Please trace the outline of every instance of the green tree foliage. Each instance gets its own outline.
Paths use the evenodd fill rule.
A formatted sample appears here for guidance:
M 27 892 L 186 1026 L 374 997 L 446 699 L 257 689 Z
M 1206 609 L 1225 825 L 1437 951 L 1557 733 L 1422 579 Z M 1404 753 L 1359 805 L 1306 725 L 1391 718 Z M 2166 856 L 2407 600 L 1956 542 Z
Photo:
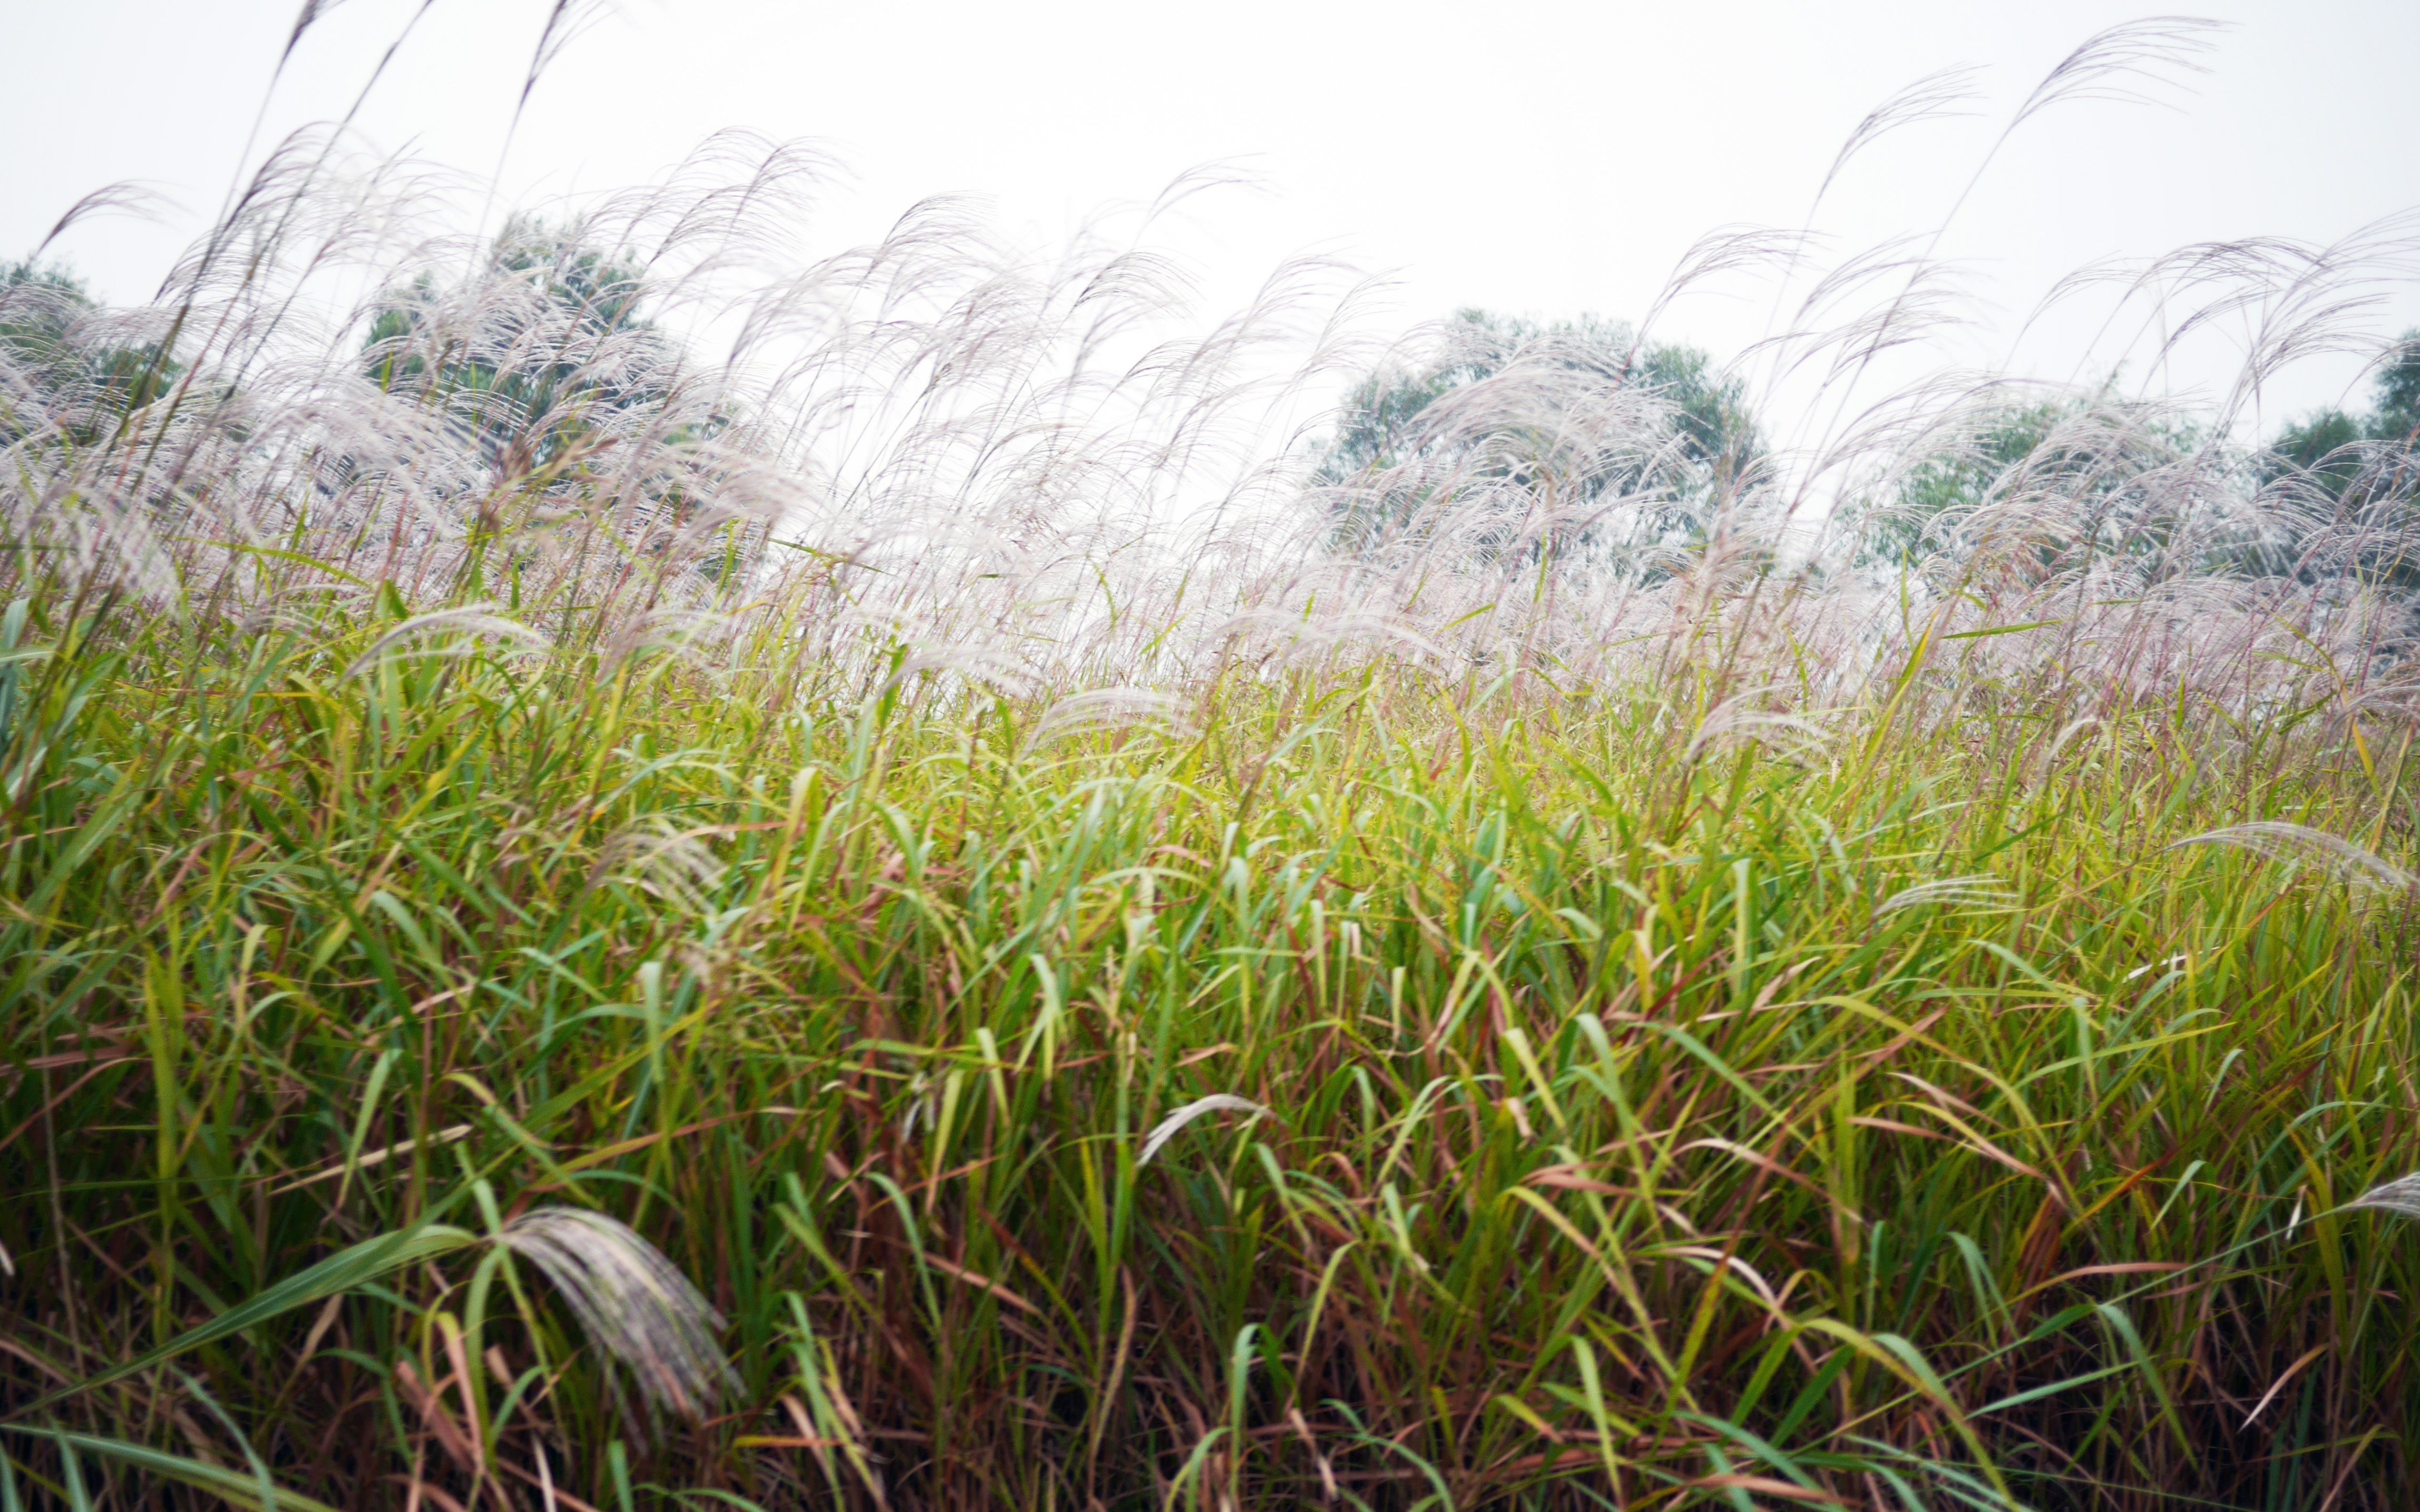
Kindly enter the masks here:
M 74 444 L 88 445 L 115 432 L 127 416 L 163 395 L 183 373 L 182 366 L 154 345 L 85 340 L 81 328 L 99 309 L 85 285 L 64 269 L 21 260 L 0 267 L 0 367 L 8 380 L 0 383 L 0 435 L 14 440 L 47 428 Z
M 2420 514 L 2413 507 L 2420 486 L 2420 331 L 2407 332 L 2385 354 L 2373 382 L 2373 408 L 2360 416 L 2331 407 L 2288 427 L 2262 460 L 2262 485 L 2297 503 L 2311 521 L 2304 533 L 2314 541 L 2327 535 L 2337 539 L 2363 579 L 2408 594 L 2420 592 Z
M 2341 409 L 2328 409 L 2292 425 L 2282 434 L 2273 449 L 2273 476 L 2284 475 L 2289 471 L 2306 475 L 2333 497 L 2340 497 L 2360 470 L 2356 449 L 2366 439 L 2363 423 Z
M 570 447 L 661 405 L 669 395 L 665 377 L 676 349 L 640 312 L 642 270 L 612 254 L 532 221 L 516 221 L 496 239 L 483 276 L 460 287 L 444 287 L 426 274 L 391 295 L 374 318 L 364 347 L 367 372 L 381 387 L 434 403 L 468 431 L 486 458 L 506 474 L 533 471 L 563 457 Z
M 2412 454 L 2420 431 L 2420 332 L 2392 347 L 2375 381 L 2373 407 L 2363 415 L 2329 409 L 2296 423 L 2257 457 L 2224 452 L 2215 458 L 2227 479 L 2217 490 L 2164 490 L 2154 480 L 2206 445 L 2206 434 L 2099 395 L 2006 405 L 1951 446 L 1901 471 L 1880 498 L 1854 509 L 1860 563 L 1897 568 L 1966 563 L 1992 543 L 2027 553 L 2046 570 L 2075 564 L 2083 555 L 2149 556 L 2182 547 L 2194 567 L 2304 578 L 2337 572 L 2314 562 L 2339 563 L 2368 582 L 2420 590 L 2420 550 L 2415 550 L 2412 502 L 2420 476 Z
M 2195 532 L 2196 550 L 2220 548 L 2216 521 L 2156 480 L 2205 446 L 2204 433 L 2167 415 L 2118 400 L 2105 393 L 2000 405 L 1988 410 L 1955 445 L 1936 450 L 1900 472 L 1880 497 L 1853 506 L 1858 563 L 1905 569 L 1934 563 L 1964 563 L 1985 547 L 2024 555 L 2047 571 L 2094 557 L 2152 555 L 2177 545 L 2188 515 L 2211 529 Z M 2235 551 L 2242 543 L 2229 535 L 2223 548 Z
M 644 270 L 628 256 L 537 221 L 515 220 L 498 236 L 479 274 L 451 285 L 425 274 L 391 292 L 373 318 L 363 350 L 366 373 L 380 388 L 435 409 L 493 471 L 493 486 L 476 507 L 498 517 L 507 496 L 550 494 L 553 508 L 601 497 L 581 475 L 591 458 L 644 433 L 659 465 L 633 472 L 627 462 L 617 467 L 609 494 L 647 551 L 661 551 L 694 520 L 712 484 L 693 468 L 660 464 L 725 430 L 729 416 L 683 396 L 684 348 L 644 314 Z M 733 569 L 738 558 L 728 552 L 702 560 L 694 569 L 710 579 Z
M 2378 409 L 2373 417 L 2374 423 L 2381 423 L 2381 439 L 2399 440 L 2407 448 L 2420 443 L 2420 331 L 2407 332 L 2376 381 Z
M 92 301 L 81 283 L 64 270 L 22 260 L 0 269 L 0 352 L 21 375 L 44 380 L 62 371 L 69 359 L 67 334 L 74 320 L 92 307 Z
M 1594 524 L 1579 532 L 1583 546 L 1640 545 L 1689 534 L 1763 455 L 1763 443 L 1739 381 L 1721 374 L 1704 352 L 1684 346 L 1642 341 L 1628 324 L 1591 316 L 1547 324 L 1466 308 L 1447 322 L 1435 356 L 1422 366 L 1385 366 L 1367 375 L 1347 393 L 1335 432 L 1313 471 L 1342 543 L 1364 543 L 1409 526 L 1422 511 L 1446 507 L 1474 492 L 1509 486 L 1548 494 L 1566 510 L 1618 499 L 1635 504 L 1620 526 Z M 1590 426 L 1623 391 L 1657 401 L 1644 428 Z M 1511 401 L 1448 414 L 1442 401 L 1490 381 L 1506 386 Z
M 2388 353 L 2373 383 L 2374 408 L 2360 417 L 2335 408 L 2325 409 L 2288 427 L 2272 448 L 2268 477 L 2302 476 L 2341 502 L 2357 485 L 2366 496 L 2380 496 L 2388 491 L 2409 492 L 2413 479 L 2409 455 L 2420 441 L 2420 331 L 2407 332 Z
M 1885 502 L 1861 510 L 1859 562 L 1912 567 L 1941 552 L 1947 545 L 1947 530 L 1984 501 L 2039 450 L 2071 406 L 2045 402 L 2009 407 L 1962 445 L 1926 459 L 1900 479 Z

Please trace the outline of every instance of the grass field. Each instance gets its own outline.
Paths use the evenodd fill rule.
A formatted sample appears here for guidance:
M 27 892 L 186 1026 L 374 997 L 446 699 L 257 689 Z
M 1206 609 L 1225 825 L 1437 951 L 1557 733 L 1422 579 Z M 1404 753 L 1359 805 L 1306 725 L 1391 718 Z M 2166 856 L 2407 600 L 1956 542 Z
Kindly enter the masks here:
M 2187 333 L 2247 330 L 2244 381 L 2215 409 L 1930 368 L 1890 387 L 1946 309 L 1942 270 L 1896 240 L 1816 270 L 1796 233 L 1723 233 L 1693 248 L 1674 288 L 1763 269 L 1775 335 L 1730 367 L 1618 322 L 1459 318 L 1388 357 L 1351 340 L 1356 297 L 1316 261 L 1280 270 L 1247 310 L 1201 325 L 1148 230 L 1204 183 L 1040 256 L 939 200 L 840 254 L 798 236 L 821 157 L 721 136 L 660 185 L 475 234 L 411 162 L 352 162 L 341 130 L 276 144 L 152 304 L 114 310 L 33 261 L 0 274 L 0 1511 L 219 1505 L 495 1512 L 1602 1508 L 2400 1509 L 2420 1469 L 2420 1018 L 2413 958 L 2420 345 L 2389 349 L 2375 412 L 2251 440 L 2263 377 L 2304 354 L 2359 348 L 2375 290 L 2420 267 L 2420 240 L 2390 224 L 2324 250 L 2269 239 L 2146 264 L 2109 313 L 2154 375 Z M 2112 28 L 2058 65 L 2010 120 L 2195 66 L 2203 26 L 2168 18 Z M 1947 73 L 1877 109 L 1842 152 L 1967 102 Z
M 39 595 L 9 610 L 6 991 L 9 1466 L 19 1502 L 140 1501 L 179 1476 L 237 1503 L 643 1506 L 681 1489 L 778 1505 L 2391 1505 L 2413 1443 L 2412 1233 L 2343 1203 L 2409 1165 L 2415 1036 L 2406 897 L 2382 864 L 2282 829 L 2177 847 L 2220 826 L 2289 821 L 2394 856 L 2408 830 L 2407 748 L 2154 703 L 2074 726 L 1956 681 L 1953 645 L 1820 733 L 1707 718 L 1711 686 L 1576 698 L 1534 676 L 1436 678 L 1400 662 L 1229 670 L 1147 721 L 1049 714 L 929 672 L 854 679 L 740 639 L 711 655 L 527 647 L 485 621 L 330 609 L 270 629 L 151 623 Z M 550 1208 L 622 1218 L 704 1290 L 736 1378 L 690 1359 L 626 1297 L 577 1325 L 520 1247 L 485 1242 Z

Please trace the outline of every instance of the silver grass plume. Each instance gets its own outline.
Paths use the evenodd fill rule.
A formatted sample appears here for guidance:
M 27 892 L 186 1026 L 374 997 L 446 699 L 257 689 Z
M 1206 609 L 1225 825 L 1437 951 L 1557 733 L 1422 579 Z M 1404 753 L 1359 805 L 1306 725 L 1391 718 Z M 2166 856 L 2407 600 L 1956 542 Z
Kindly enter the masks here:
M 1187 702 L 1172 695 L 1143 688 L 1108 687 L 1074 694 L 1053 702 L 1032 727 L 1028 745 L 1037 746 L 1064 737 L 1138 723 L 1152 725 L 1175 735 L 1190 733 L 1186 719 Z
M 2201 845 L 2219 845 L 2249 851 L 2263 857 L 2319 868 L 2355 887 L 2400 888 L 2413 886 L 2413 874 L 2358 845 L 2311 826 L 2282 821 L 2255 821 L 2210 830 L 2172 842 L 2166 849 Z
M 1194 1120 L 1210 1113 L 1220 1111 L 1248 1112 L 1256 1118 L 1269 1111 L 1266 1107 L 1249 1099 L 1233 1094 L 1213 1093 L 1188 1103 L 1174 1110 L 1151 1130 L 1137 1158 L 1137 1169 L 1148 1164 L 1166 1143 Z
M 690 1281 L 656 1248 L 625 1224 L 597 1211 L 557 1207 L 533 1210 L 504 1225 L 497 1239 L 505 1248 L 537 1267 L 574 1313 L 589 1339 L 637 1381 L 652 1425 L 667 1412 L 688 1423 L 703 1422 L 725 1395 L 737 1393 L 739 1381 L 715 1339 L 726 1322 Z M 609 1384 L 627 1419 L 637 1421 L 609 1366 Z
M 2414 1172 L 2381 1184 L 2345 1205 L 2346 1209 L 2370 1209 L 2386 1211 L 2410 1219 L 2420 1220 L 2420 1172 Z
M 1807 763 L 1820 759 L 1832 734 L 1820 721 L 1807 716 L 1756 708 L 1756 701 L 1773 696 L 1776 689 L 1768 687 L 1748 690 L 1719 702 L 1702 717 L 1684 748 L 1683 760 L 1694 759 L 1706 750 L 1742 742 L 1761 742 L 1782 757 Z
M 397 647 L 410 642 L 442 639 L 443 642 L 432 655 L 460 656 L 469 654 L 468 638 L 481 638 L 508 642 L 525 650 L 541 650 L 552 644 L 545 634 L 494 613 L 500 606 L 482 602 L 411 616 L 385 631 L 344 671 L 343 677 L 349 679 L 367 671 Z
M 698 837 L 676 830 L 663 815 L 649 815 L 620 829 L 605 841 L 590 872 L 589 885 L 593 887 L 611 878 L 629 882 L 662 902 L 696 914 L 707 911 L 723 880 L 726 869 Z
M 1993 874 L 1988 872 L 1936 879 L 1914 885 L 1889 896 L 1875 906 L 1877 916 L 1908 907 L 1933 904 L 1947 905 L 1978 910 L 2000 910 L 2014 906 L 2020 900 Z

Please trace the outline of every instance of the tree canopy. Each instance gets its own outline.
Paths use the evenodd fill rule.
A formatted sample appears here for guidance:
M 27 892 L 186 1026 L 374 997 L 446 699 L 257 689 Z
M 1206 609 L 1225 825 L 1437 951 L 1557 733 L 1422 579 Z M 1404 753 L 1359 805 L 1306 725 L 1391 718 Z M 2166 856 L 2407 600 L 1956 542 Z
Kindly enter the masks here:
M 34 432 L 46 422 L 56 434 L 77 444 L 88 444 L 116 429 L 126 415 L 158 398 L 183 373 L 183 367 L 154 344 L 87 340 L 78 327 L 100 310 L 84 283 L 64 268 L 21 260 L 0 266 L 0 435 L 15 438 Z M 39 409 L 39 416 L 25 412 L 28 405 Z
M 364 347 L 366 370 L 384 389 L 416 392 L 468 429 L 488 459 L 501 468 L 524 471 L 546 465 L 576 439 L 613 420 L 658 406 L 667 395 L 665 373 L 677 350 L 640 311 L 642 270 L 611 252 L 532 220 L 509 223 L 494 243 L 482 276 L 449 288 L 427 274 L 390 293 L 373 320 Z
M 2200 438 L 2169 420 L 2147 417 L 2106 396 L 2079 395 L 2007 403 L 1989 409 L 1957 444 L 1931 455 L 1897 478 L 1883 501 L 1859 508 L 1858 561 L 1910 567 L 1941 555 L 1962 556 L 1960 533 L 1972 531 L 1977 512 L 2005 503 L 2012 516 L 2027 515 L 2026 501 L 2057 502 L 2055 512 L 2032 511 L 2062 544 L 2121 551 L 2142 546 L 2138 511 L 2127 506 L 2145 475 L 2194 447 Z
M 2407 332 L 2386 353 L 2373 379 L 2373 408 L 2358 416 L 2337 408 L 2324 409 L 2288 426 L 2273 445 L 2268 471 L 2273 478 L 2299 472 L 2339 501 L 2357 487 L 2365 496 L 2409 489 L 2412 481 L 2410 455 L 2420 442 L 2420 331 Z
M 1366 375 L 1349 392 L 1312 476 L 1343 543 L 1363 543 L 1413 526 L 1417 516 L 1505 488 L 1549 496 L 1553 510 L 1586 521 L 1575 531 L 1581 544 L 1604 548 L 1654 544 L 1699 527 L 1713 501 L 1760 461 L 1764 446 L 1741 385 L 1695 347 L 1642 340 L 1626 323 L 1590 316 L 1549 324 L 1467 308 L 1445 322 L 1425 363 L 1384 366 Z M 1593 504 L 1625 504 L 1619 524 Z

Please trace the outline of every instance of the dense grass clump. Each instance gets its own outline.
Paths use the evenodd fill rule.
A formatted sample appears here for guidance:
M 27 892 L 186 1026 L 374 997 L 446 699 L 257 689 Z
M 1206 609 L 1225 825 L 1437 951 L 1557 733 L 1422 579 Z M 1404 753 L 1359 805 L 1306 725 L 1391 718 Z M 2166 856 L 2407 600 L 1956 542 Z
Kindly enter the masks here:
M 2400 873 L 2407 750 L 2252 729 L 2229 742 L 2173 704 L 2055 729 L 2021 707 L 1944 707 L 1918 685 L 1780 740 L 1702 694 L 1576 697 L 1524 675 L 1443 680 L 1397 664 L 1228 671 L 1150 721 L 1088 721 L 927 672 L 849 680 L 744 639 L 686 656 L 569 640 L 545 650 L 379 602 L 270 627 L 118 621 L 39 594 L 9 610 L 5 934 L 8 1459 L 20 1498 L 167 1498 L 178 1476 L 240 1502 L 639 1506 L 688 1487 L 770 1505 L 1787 1504 L 2148 1505 L 2181 1492 L 2234 1505 L 2392 1504 L 2415 1438 L 2412 1234 L 2341 1205 L 2410 1164 L 2415 1020 Z M 662 1347 L 561 1305 L 520 1246 L 460 1248 L 550 1210 L 626 1220 L 719 1309 L 736 1379 L 642 1412 Z M 153 1351 L 286 1283 L 287 1308 L 171 1354 Z M 290 1278 L 378 1236 L 416 1236 L 317 1288 Z

